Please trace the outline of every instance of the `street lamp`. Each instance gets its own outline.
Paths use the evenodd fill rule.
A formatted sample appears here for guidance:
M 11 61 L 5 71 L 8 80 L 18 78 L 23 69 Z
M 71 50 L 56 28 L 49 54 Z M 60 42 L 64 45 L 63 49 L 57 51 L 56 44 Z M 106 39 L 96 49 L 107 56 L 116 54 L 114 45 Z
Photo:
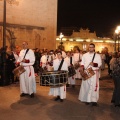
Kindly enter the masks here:
M 61 45 L 63 44 L 62 39 L 64 36 L 61 32 L 60 34 L 60 38 L 59 36 L 60 40 L 60 47 L 61 51 L 63 46 Z
M 115 30 L 117 41 L 118 39 L 118 53 L 119 51 L 119 45 L 120 33 L 120 26 L 117 26 L 116 30 Z M 116 41 L 115 42 L 116 44 Z

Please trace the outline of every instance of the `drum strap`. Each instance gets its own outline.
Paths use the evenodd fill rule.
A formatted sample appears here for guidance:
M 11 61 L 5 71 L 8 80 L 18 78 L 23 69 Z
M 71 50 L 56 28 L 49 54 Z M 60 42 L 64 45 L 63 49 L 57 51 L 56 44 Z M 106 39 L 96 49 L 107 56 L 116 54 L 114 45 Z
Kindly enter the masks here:
M 70 57 L 70 63 L 72 66 L 72 57 Z
M 95 52 L 92 59 L 92 63 L 94 61 L 95 55 L 96 54 Z
M 60 71 L 64 61 L 64 60 L 63 58 L 59 66 L 58 71 Z
M 47 62 L 48 62 L 49 56 L 48 54 L 47 58 Z
M 95 55 L 96 54 L 95 52 L 92 59 L 92 63 L 94 61 Z M 90 63 L 89 64 L 86 68 L 87 69 L 89 67 Z
M 30 49 L 27 49 L 23 58 L 24 59 L 29 50 Z

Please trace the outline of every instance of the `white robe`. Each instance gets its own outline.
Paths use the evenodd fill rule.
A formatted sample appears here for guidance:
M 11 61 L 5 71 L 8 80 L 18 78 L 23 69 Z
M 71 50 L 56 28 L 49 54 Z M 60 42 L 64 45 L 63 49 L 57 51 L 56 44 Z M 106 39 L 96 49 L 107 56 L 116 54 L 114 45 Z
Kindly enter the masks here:
M 48 56 L 47 55 L 43 55 L 40 60 L 40 63 L 42 68 L 46 67 L 47 63 L 47 58 Z
M 65 99 L 66 97 L 66 85 L 64 85 L 64 86 L 52 88 L 51 86 L 50 88 L 49 95 L 58 96 L 60 96 L 61 99 Z M 60 64 L 61 61 L 59 59 L 55 59 L 54 61 L 53 59 L 53 64 L 54 70 L 58 70 L 58 68 Z M 68 72 L 68 66 L 66 62 L 64 61 L 62 66 L 61 69 L 62 70 L 67 70 Z
M 74 64 L 78 63 L 79 62 L 79 65 L 80 64 L 82 63 L 78 61 L 80 61 L 82 58 L 82 54 L 78 53 L 74 53 L 73 56 L 74 60 Z M 79 67 L 76 71 L 76 73 L 75 78 L 80 79 L 81 79 L 80 69 Z
M 75 75 L 74 75 L 70 77 L 68 77 L 68 84 L 75 85 Z M 68 66 L 70 66 L 70 57 L 67 56 L 64 60 L 65 60 Z M 72 56 L 72 65 L 74 62 L 74 60 Z
M 55 58 L 54 54 L 52 55 L 43 55 L 41 58 L 40 63 L 42 68 L 46 67 L 47 69 L 47 71 L 52 71 L 52 66 L 51 66 L 47 63 L 51 62 L 51 61 L 53 57 L 53 61 Z M 52 57 L 52 58 L 51 59 L 51 57 Z
M 101 56 L 102 62 L 101 69 L 105 69 L 105 61 L 106 57 L 105 54 L 100 54 Z
M 96 63 L 98 63 L 98 67 L 92 67 L 95 73 L 95 75 L 94 75 L 90 78 L 84 81 L 83 79 L 81 85 L 78 99 L 83 102 L 97 102 L 99 98 L 99 69 L 102 64 L 101 58 L 99 54 L 96 53 L 95 57 L 93 62 Z M 84 65 L 85 69 L 87 68 L 89 64 L 92 60 L 94 54 L 92 53 L 91 55 L 88 51 L 88 53 L 85 53 L 82 58 L 81 65 Z
M 25 93 L 31 95 L 32 93 L 36 93 L 36 83 L 35 78 L 34 69 L 32 65 L 33 65 L 35 61 L 35 57 L 34 53 L 30 48 L 27 54 L 26 53 L 25 59 L 27 59 L 31 62 L 27 63 L 24 63 L 20 61 L 22 61 L 25 54 L 26 50 L 21 50 L 19 55 L 18 62 L 21 62 L 20 64 L 23 65 L 26 71 L 20 75 L 20 91 L 21 93 Z

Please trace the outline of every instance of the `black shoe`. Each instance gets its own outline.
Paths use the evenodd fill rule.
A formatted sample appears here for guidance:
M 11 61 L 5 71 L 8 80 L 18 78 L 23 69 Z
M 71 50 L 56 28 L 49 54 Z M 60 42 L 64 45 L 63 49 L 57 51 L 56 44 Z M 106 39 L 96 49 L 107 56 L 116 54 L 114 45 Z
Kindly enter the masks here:
M 98 105 L 97 102 L 92 102 L 92 106 L 97 106 Z
M 34 93 L 33 93 L 29 96 L 32 98 L 34 98 Z
M 25 93 L 21 93 L 20 97 L 23 97 L 27 95 Z
M 59 100 L 60 98 L 60 96 L 57 96 L 55 99 L 55 101 Z
M 60 102 L 63 102 L 63 99 L 60 99 Z
M 90 105 L 90 103 L 88 102 L 84 103 L 87 105 Z

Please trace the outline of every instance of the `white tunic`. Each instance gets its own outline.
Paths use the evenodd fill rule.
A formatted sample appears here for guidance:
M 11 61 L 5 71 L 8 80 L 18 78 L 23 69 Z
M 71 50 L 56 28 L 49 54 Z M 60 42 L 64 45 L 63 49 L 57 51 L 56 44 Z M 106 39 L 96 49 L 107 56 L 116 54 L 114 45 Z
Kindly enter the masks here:
M 100 54 L 101 56 L 102 62 L 101 69 L 105 69 L 105 61 L 106 57 L 105 54 Z
M 30 95 L 33 93 L 36 93 L 36 83 L 35 78 L 34 69 L 32 65 L 34 64 L 35 60 L 34 52 L 30 49 L 29 50 L 27 54 L 26 53 L 25 59 L 27 59 L 31 62 L 27 63 L 24 63 L 20 61 L 22 61 L 25 54 L 26 50 L 21 50 L 19 55 L 18 62 L 21 62 L 20 64 L 23 65 L 26 71 L 20 75 L 20 92 L 22 93 L 26 93 Z
M 82 54 L 78 53 L 74 53 L 73 56 L 74 60 L 74 64 L 79 63 L 79 64 L 82 63 L 78 61 L 82 60 Z M 80 69 L 79 67 L 76 71 L 76 73 L 75 78 L 80 79 L 81 79 Z
M 58 96 L 60 96 L 61 99 L 65 99 L 66 97 L 66 85 L 63 86 L 54 88 L 51 87 L 49 93 L 49 95 Z M 53 64 L 54 70 L 58 70 L 59 66 L 61 62 L 59 59 L 55 59 L 53 62 Z M 62 70 L 67 70 L 68 72 L 68 66 L 66 62 L 64 61 L 62 66 L 61 69 Z
M 96 53 L 95 57 L 93 62 L 96 63 L 98 63 L 98 67 L 92 67 L 95 73 L 95 75 L 94 75 L 90 78 L 84 81 L 83 79 L 81 85 L 81 86 L 78 99 L 82 101 L 83 102 L 97 102 L 99 98 L 99 69 L 102 64 L 101 58 L 99 54 Z M 92 53 L 91 55 L 88 51 L 88 53 L 85 53 L 82 58 L 81 65 L 84 65 L 85 69 L 87 68 L 89 64 L 92 60 L 94 54 Z
M 74 76 L 68 77 L 68 84 L 75 85 L 75 74 Z M 67 56 L 64 60 L 65 60 L 69 67 L 70 65 L 70 57 Z M 72 56 L 72 64 L 74 64 L 74 60 Z
M 48 56 L 47 55 L 43 55 L 41 58 L 40 63 L 41 63 L 41 67 L 44 68 L 47 64 L 47 58 Z

